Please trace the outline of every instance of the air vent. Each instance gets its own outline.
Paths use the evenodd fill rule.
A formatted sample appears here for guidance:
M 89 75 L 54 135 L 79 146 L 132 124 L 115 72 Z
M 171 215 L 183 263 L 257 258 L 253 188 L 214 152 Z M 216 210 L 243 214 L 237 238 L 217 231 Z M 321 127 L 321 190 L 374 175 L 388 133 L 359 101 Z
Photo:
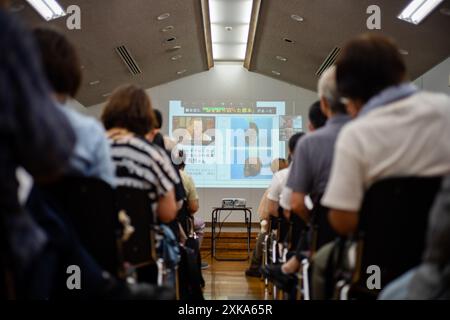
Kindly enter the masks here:
M 126 46 L 123 45 L 116 48 L 115 49 L 118 54 L 129 70 L 133 75 L 141 74 L 142 72 L 137 63 L 134 59 L 129 51 L 126 47 Z
M 316 73 L 317 76 L 321 76 L 324 71 L 334 64 L 339 54 L 341 49 L 337 47 L 335 47 L 328 55 L 319 68 Z

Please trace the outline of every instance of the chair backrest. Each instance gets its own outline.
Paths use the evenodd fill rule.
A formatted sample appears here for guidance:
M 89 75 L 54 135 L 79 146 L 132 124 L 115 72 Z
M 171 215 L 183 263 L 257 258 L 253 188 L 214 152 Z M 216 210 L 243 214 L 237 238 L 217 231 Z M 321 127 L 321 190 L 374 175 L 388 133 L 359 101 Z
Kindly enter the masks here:
M 362 246 L 359 283 L 365 286 L 367 277 L 371 275 L 366 273 L 367 267 L 374 265 L 379 267 L 381 272 L 381 281 L 382 287 L 389 282 L 420 263 L 425 245 L 425 237 L 427 228 L 429 211 L 441 186 L 442 177 L 401 177 L 384 179 L 372 185 L 365 195 L 360 214 L 358 233 Z
M 119 234 L 119 225 L 117 213 L 114 200 L 114 191 L 111 186 L 105 182 L 95 178 L 75 177 L 67 177 L 55 183 L 40 188 L 43 192 L 49 205 L 53 206 L 58 214 L 73 228 L 79 239 L 84 247 L 99 264 L 103 268 L 116 276 L 120 268 L 120 260 L 117 245 L 117 241 Z
M 152 208 L 151 201 L 148 195 L 148 190 L 144 190 L 127 187 L 118 187 L 116 190 L 116 204 L 118 210 L 124 210 L 126 214 L 130 217 L 131 224 L 134 228 L 134 232 L 128 240 L 123 245 L 123 260 L 137 267 L 154 263 L 156 262 L 155 243 L 154 234 L 152 230 L 155 224 L 155 217 Z
M 329 209 L 321 205 L 320 201 L 323 195 L 324 194 L 320 194 L 313 197 L 312 198 L 314 206 L 311 213 L 312 219 L 311 223 L 313 232 L 311 250 L 314 252 L 318 251 L 322 246 L 336 239 L 337 235 L 336 233 L 329 223 L 328 218 L 328 213 Z

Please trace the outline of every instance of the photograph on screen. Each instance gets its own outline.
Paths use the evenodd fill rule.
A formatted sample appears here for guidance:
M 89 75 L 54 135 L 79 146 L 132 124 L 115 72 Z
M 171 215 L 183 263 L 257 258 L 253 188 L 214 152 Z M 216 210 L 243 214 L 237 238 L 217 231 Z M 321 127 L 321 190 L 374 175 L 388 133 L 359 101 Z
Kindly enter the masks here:
M 172 138 L 178 142 L 177 148 L 184 150 L 186 167 L 186 171 L 192 176 L 198 188 L 267 188 L 272 178 L 271 164 L 274 159 L 287 157 L 287 142 L 292 135 L 303 130 L 302 117 L 286 115 L 286 103 L 282 101 L 258 101 L 246 104 L 223 104 L 189 103 L 178 100 L 171 100 L 169 104 L 169 132 Z

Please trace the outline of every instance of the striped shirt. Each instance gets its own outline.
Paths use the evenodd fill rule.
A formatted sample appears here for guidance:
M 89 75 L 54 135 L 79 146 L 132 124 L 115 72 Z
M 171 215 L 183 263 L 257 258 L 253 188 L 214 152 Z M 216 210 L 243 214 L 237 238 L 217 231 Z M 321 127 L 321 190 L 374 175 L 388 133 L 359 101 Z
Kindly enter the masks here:
M 158 198 L 163 196 L 174 188 L 174 185 L 180 183 L 179 178 L 174 168 L 168 155 L 164 150 L 140 137 L 128 137 L 115 140 L 110 140 L 111 148 L 111 155 L 116 168 L 116 187 L 130 187 L 149 191 L 149 196 L 154 204 Z

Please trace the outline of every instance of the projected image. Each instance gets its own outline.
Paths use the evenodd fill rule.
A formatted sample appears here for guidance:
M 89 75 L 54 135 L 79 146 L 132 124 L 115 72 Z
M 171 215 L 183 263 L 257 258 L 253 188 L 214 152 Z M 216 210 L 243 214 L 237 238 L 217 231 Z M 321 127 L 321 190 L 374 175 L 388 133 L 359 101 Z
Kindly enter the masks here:
M 178 142 L 182 144 L 186 144 L 191 145 L 199 142 L 203 145 L 209 145 L 214 142 L 214 136 L 208 135 L 208 131 L 215 128 L 215 117 L 194 117 L 176 116 L 172 118 L 172 126 L 173 130 L 182 129 L 186 129 L 189 134 L 189 140 L 185 136 L 185 140 L 180 138 Z
M 234 158 L 231 167 L 231 179 L 242 179 L 246 178 L 253 179 L 270 179 L 272 174 L 270 170 L 272 143 L 273 120 L 269 117 L 236 117 L 231 119 L 231 128 L 235 133 L 239 130 L 245 132 L 245 145 L 240 145 L 238 139 L 233 139 L 233 143 L 231 148 Z M 254 141 L 251 141 L 253 133 Z M 253 131 L 249 133 L 250 129 Z
M 296 133 L 301 132 L 302 132 L 302 117 L 300 116 L 280 116 L 279 119 L 279 127 L 280 141 L 289 141 L 290 137 Z
M 202 188 L 267 188 L 272 178 L 272 172 L 269 166 L 274 158 L 286 158 L 287 142 L 292 134 L 303 130 L 301 116 L 287 116 L 285 110 L 285 101 L 258 101 L 246 104 L 241 102 L 237 104 L 229 103 L 212 104 L 202 103 L 192 103 L 176 100 L 170 101 L 169 110 L 169 133 L 174 140 L 179 142 L 178 147 L 185 151 L 186 159 L 186 171 L 193 177 L 197 187 Z

